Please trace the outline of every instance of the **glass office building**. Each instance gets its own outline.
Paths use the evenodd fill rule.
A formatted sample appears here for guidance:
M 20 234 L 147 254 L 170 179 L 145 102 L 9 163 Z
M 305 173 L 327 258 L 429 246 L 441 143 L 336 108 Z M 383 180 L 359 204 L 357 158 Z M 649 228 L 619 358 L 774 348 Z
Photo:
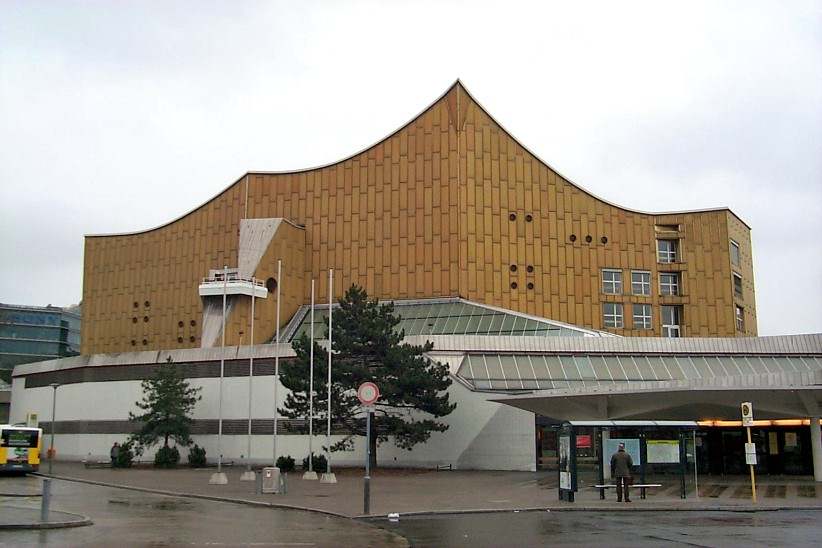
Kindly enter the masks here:
M 55 358 L 79 355 L 81 318 L 79 306 L 63 308 L 52 306 L 41 307 L 4 304 L 0 303 L 0 369 L 12 369 L 15 365 Z

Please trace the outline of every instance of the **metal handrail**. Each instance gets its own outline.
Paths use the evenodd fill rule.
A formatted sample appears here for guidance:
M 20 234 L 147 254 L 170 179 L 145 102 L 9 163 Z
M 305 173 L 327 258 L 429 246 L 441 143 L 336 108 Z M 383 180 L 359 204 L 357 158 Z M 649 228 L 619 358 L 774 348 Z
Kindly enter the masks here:
M 266 284 L 262 281 L 250 278 L 229 275 L 225 281 L 228 282 L 245 282 L 253 284 L 253 285 L 262 287 Z M 223 281 L 222 277 L 205 277 L 201 279 L 201 283 L 222 283 Z

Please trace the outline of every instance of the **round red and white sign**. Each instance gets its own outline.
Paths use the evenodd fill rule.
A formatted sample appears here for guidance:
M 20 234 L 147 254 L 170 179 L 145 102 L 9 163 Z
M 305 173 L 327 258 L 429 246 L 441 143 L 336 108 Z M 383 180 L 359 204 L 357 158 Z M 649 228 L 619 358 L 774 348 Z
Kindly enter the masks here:
M 357 394 L 359 399 L 363 405 L 372 405 L 379 398 L 380 394 L 377 385 L 371 382 L 364 382 L 358 387 Z

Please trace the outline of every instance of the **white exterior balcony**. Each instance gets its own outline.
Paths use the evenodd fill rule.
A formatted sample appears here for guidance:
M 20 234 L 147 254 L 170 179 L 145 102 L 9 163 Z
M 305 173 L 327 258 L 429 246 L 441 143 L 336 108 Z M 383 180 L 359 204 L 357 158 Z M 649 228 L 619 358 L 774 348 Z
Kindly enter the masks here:
M 240 277 L 236 271 L 228 270 L 225 276 L 223 271 L 211 271 L 209 277 L 203 278 L 199 286 L 199 296 L 204 297 L 221 296 L 225 293 L 226 296 L 240 295 L 253 296 L 257 298 L 267 298 L 268 291 L 264 283 L 253 279 Z

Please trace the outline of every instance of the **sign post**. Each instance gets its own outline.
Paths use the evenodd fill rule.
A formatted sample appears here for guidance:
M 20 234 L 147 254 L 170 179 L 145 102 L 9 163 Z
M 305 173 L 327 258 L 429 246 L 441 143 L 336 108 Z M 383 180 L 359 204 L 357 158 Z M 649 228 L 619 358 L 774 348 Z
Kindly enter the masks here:
M 750 470 L 751 484 L 751 495 L 753 504 L 757 502 L 755 476 L 754 466 L 757 464 L 756 455 L 756 450 L 755 443 L 752 443 L 751 432 L 751 426 L 753 426 L 753 414 L 751 402 L 743 402 L 741 405 L 742 423 L 747 432 L 747 442 L 745 445 L 745 450 L 746 462 L 749 466 Z
M 379 397 L 379 390 L 376 384 L 369 382 L 364 382 L 359 387 L 357 391 L 357 395 L 366 413 L 366 449 L 363 508 L 366 515 L 370 513 L 370 468 L 371 446 L 371 417 L 375 403 Z

